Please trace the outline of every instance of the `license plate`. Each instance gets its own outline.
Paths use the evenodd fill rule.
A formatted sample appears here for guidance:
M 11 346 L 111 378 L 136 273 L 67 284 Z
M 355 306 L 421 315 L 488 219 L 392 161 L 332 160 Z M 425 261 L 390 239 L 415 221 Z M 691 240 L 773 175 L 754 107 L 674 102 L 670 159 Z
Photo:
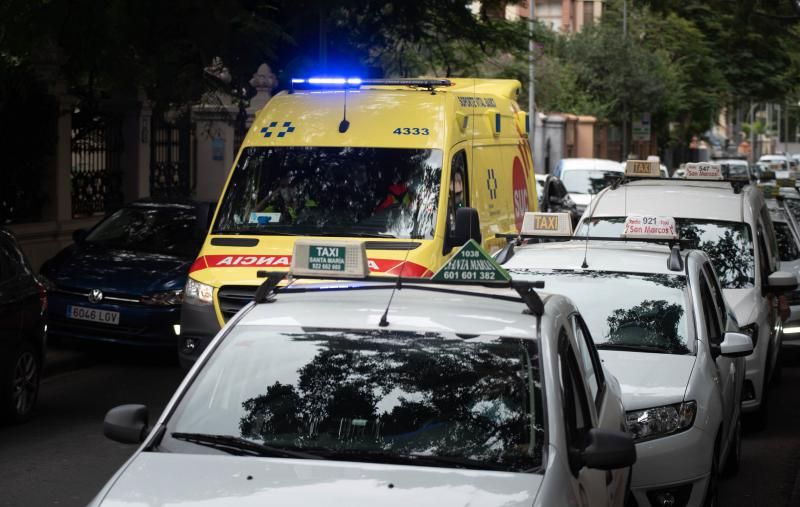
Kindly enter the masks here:
M 103 310 L 71 305 L 67 307 L 67 317 L 73 319 L 83 320 L 115 325 L 119 325 L 119 312 Z

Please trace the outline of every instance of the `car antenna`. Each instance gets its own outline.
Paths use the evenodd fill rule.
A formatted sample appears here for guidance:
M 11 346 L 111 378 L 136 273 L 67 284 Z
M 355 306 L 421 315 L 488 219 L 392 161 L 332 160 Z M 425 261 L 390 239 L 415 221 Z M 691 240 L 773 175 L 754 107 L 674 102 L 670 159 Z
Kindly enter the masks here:
M 348 86 L 345 81 L 344 90 L 344 97 L 343 118 L 339 125 L 339 129 L 338 129 L 340 133 L 344 133 L 348 130 L 350 123 L 346 117 L 347 100 Z
M 589 214 L 586 224 L 585 245 L 584 258 L 581 266 L 582 270 L 588 268 L 587 258 L 588 254 L 589 236 L 591 225 L 591 221 L 594 210 L 592 206 L 594 201 L 594 193 L 590 193 Z
M 402 276 L 408 257 L 410 250 L 407 250 L 403 261 L 400 266 L 400 270 L 394 287 L 391 294 L 385 310 L 379 322 L 379 327 L 387 327 L 389 324 L 388 317 L 388 313 L 396 291 L 399 289 L 402 289 Z

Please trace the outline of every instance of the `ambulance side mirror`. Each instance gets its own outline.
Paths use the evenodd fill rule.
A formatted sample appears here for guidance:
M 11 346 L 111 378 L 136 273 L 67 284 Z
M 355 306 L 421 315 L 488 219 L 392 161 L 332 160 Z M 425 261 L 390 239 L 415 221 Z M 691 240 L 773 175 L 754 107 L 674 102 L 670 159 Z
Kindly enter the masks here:
M 471 239 L 473 239 L 480 244 L 482 240 L 479 215 L 476 209 L 465 207 L 456 210 L 454 231 L 446 238 L 445 247 L 445 253 L 449 253 L 452 248 L 463 245 Z

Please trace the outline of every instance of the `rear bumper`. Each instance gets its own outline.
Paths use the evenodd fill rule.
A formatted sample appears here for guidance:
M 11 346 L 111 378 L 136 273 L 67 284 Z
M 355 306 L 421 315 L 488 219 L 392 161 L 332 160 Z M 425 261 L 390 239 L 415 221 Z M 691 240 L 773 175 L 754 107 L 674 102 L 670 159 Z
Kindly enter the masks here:
M 174 326 L 179 323 L 180 306 L 152 306 L 140 304 L 115 304 L 105 303 L 91 304 L 85 298 L 54 292 L 48 296 L 48 336 L 88 342 L 102 342 L 129 345 L 147 348 L 175 348 L 177 344 L 177 337 Z M 79 306 L 101 310 L 119 312 L 118 324 L 109 324 L 68 318 L 68 306 Z

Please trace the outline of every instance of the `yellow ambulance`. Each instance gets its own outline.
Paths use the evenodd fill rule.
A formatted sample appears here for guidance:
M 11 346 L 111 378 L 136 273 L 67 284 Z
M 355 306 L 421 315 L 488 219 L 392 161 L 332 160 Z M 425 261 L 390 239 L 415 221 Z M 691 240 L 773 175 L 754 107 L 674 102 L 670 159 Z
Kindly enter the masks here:
M 223 191 L 210 232 L 189 275 L 182 309 L 180 349 L 182 362 L 189 365 L 226 321 L 251 299 L 262 280 L 256 276 L 260 270 L 288 270 L 295 239 L 321 236 L 365 241 L 372 274 L 392 276 L 429 277 L 446 262 L 454 248 L 473 238 L 491 252 L 506 243 L 495 234 L 519 232 L 526 211 L 536 210 L 537 200 L 528 130 L 529 119 L 515 101 L 521 86 L 516 80 L 458 78 L 374 80 L 354 78 L 292 79 L 292 89 L 278 94 L 259 112 L 246 136 Z

